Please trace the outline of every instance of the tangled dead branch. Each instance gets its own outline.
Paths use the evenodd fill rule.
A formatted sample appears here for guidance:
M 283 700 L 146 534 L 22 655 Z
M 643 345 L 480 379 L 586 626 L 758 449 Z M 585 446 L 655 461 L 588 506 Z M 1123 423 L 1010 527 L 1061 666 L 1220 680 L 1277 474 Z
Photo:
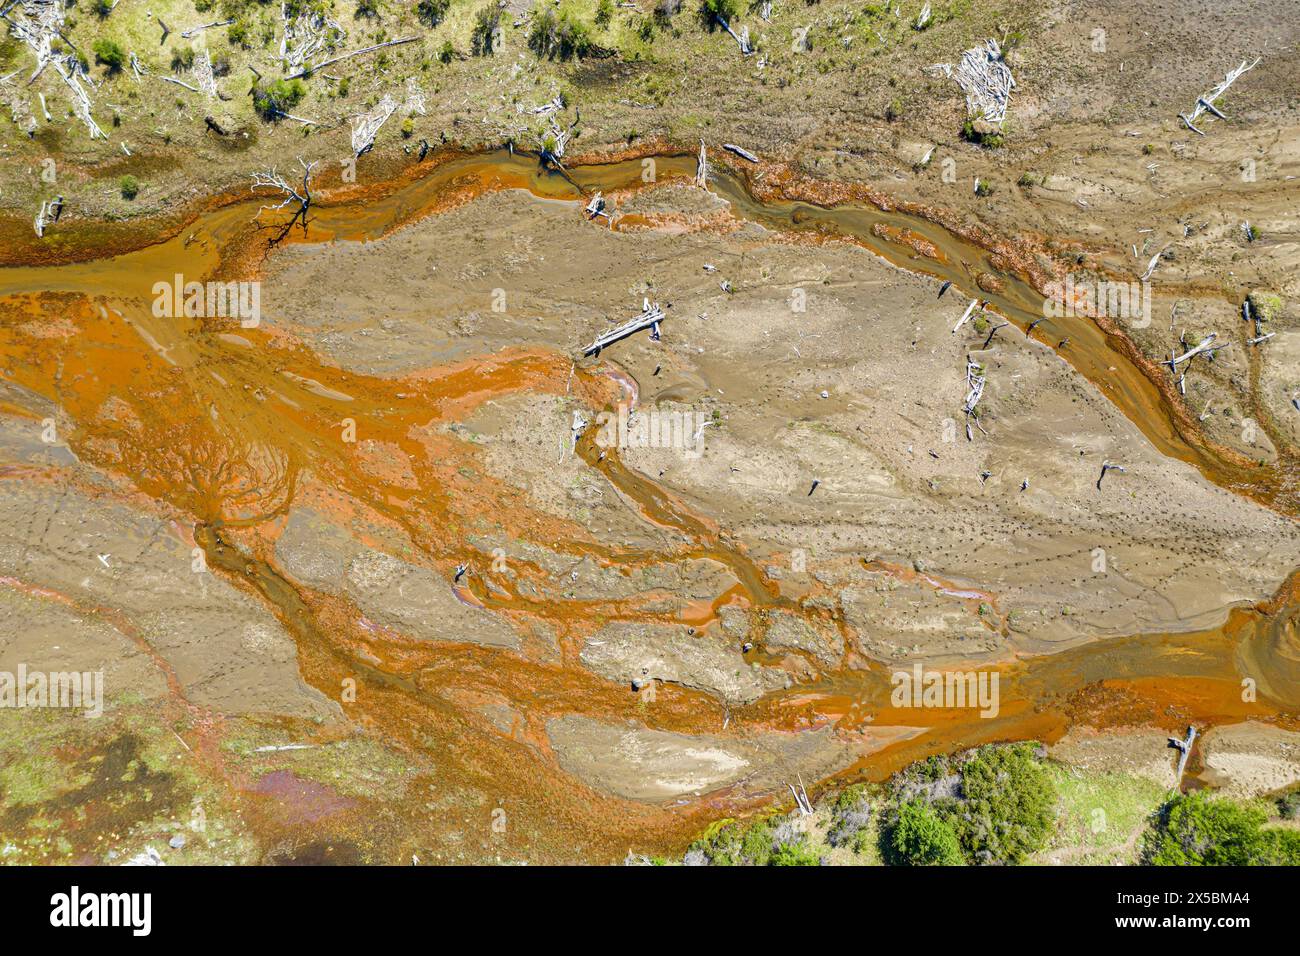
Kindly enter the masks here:
M 268 248 L 278 244 L 286 237 L 296 224 L 300 224 L 305 236 L 308 228 L 311 199 L 311 180 L 315 163 L 306 163 L 299 157 L 298 162 L 304 171 L 300 187 L 291 185 L 274 167 L 268 171 L 253 173 L 253 191 L 262 188 L 278 190 L 284 198 L 277 204 L 261 206 L 255 220 L 265 211 L 276 211 L 289 207 L 293 208 L 293 215 L 283 223 L 260 224 L 260 228 L 277 229 L 277 234 L 270 240 Z
M 984 44 L 966 50 L 956 68 L 949 64 L 936 64 L 928 69 L 952 78 L 965 93 L 968 112 L 1000 127 L 1005 121 L 1011 91 L 1016 85 L 998 42 L 989 38 Z
M 1232 85 L 1241 75 L 1257 66 L 1260 61 L 1258 56 L 1254 62 L 1248 65 L 1244 59 L 1235 69 L 1229 71 L 1223 81 L 1211 91 L 1198 98 L 1195 108 L 1188 114 L 1179 114 L 1179 117 L 1188 128 L 1199 135 L 1204 135 L 1203 131 L 1196 127 L 1195 122 L 1202 113 L 1209 112 L 1221 119 L 1227 118 L 1214 104 Z
M 395 112 L 399 105 L 396 99 L 386 93 L 374 109 L 367 113 L 359 114 L 352 119 L 351 136 L 351 145 L 355 155 L 359 157 L 373 147 L 375 138 L 379 130 Z

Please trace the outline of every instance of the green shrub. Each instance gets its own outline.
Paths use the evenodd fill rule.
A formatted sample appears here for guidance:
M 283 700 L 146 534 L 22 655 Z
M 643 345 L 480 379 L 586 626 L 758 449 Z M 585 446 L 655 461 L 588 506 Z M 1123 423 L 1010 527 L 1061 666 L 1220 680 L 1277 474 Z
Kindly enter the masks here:
M 1262 323 L 1272 322 L 1279 318 L 1283 309 L 1283 299 L 1279 294 L 1260 289 L 1251 291 L 1247 297 L 1250 304 L 1252 315 Z
M 1037 758 L 1035 744 L 982 747 L 961 765 L 961 810 L 952 821 L 968 857 L 978 863 L 1019 863 L 1045 845 L 1053 824 L 1057 794 L 1050 774 Z
M 450 6 L 450 0 L 419 0 L 417 7 L 417 15 L 419 19 L 430 27 L 435 27 L 444 20 Z
M 272 120 L 296 106 L 307 92 L 301 80 L 297 79 L 287 81 L 279 78 L 266 86 L 254 88 L 253 96 L 255 109 L 265 119 Z
M 862 852 L 866 847 L 870 834 L 870 823 L 872 815 L 872 807 L 865 784 L 857 784 L 847 788 L 839 794 L 831 811 L 831 824 L 827 834 L 827 841 L 832 847 L 850 846 L 855 853 Z
M 122 197 L 128 200 L 133 200 L 138 195 L 139 189 L 139 185 L 138 180 L 133 176 L 128 174 L 120 177 L 119 182 L 119 186 Z
M 966 119 L 962 126 L 961 137 L 967 141 L 991 149 L 999 148 L 1005 144 L 1005 135 L 982 118 L 971 117 Z
M 599 0 L 594 16 L 594 22 L 600 26 L 607 26 L 611 21 L 614 11 L 613 0 Z
M 657 0 L 653 14 L 654 19 L 662 25 L 665 26 L 669 25 L 673 16 L 680 12 L 681 6 L 681 0 Z
M 449 64 L 455 56 L 455 50 L 452 44 L 449 40 L 445 40 L 440 48 L 438 58 L 444 64 Z
M 781 843 L 772 852 L 769 858 L 768 865 L 775 866 L 819 866 L 821 861 L 814 849 L 810 846 L 805 838 Z
M 961 865 L 964 861 L 957 836 L 950 825 L 929 805 L 919 800 L 905 803 L 899 810 L 897 818 L 888 831 L 886 839 L 886 859 L 898 865 L 924 866 L 929 865 Z
M 172 52 L 172 56 L 170 65 L 173 72 L 180 72 L 191 69 L 193 65 L 195 57 L 195 52 L 193 48 L 187 46 L 174 48 Z
M 557 15 L 555 11 L 548 9 L 535 19 L 528 38 L 528 47 L 541 58 L 567 60 L 576 57 L 580 58 L 590 53 L 593 48 L 589 28 L 569 11 L 563 10 Z
M 700 11 L 700 17 L 709 29 L 713 29 L 725 21 L 729 26 L 740 13 L 740 5 L 739 0 L 702 0 Z
M 494 3 L 480 9 L 476 14 L 471 34 L 471 50 L 474 55 L 479 56 L 490 55 L 494 52 L 496 41 L 496 35 L 500 27 L 501 12 L 499 7 Z
M 105 38 L 101 38 L 94 41 L 92 49 L 97 62 L 105 65 L 110 73 L 115 73 L 121 70 L 126 61 L 127 56 L 125 51 L 121 45 L 115 41 Z
M 1278 828 L 1264 828 L 1269 816 L 1262 806 L 1209 796 L 1203 790 L 1189 795 L 1175 797 L 1163 808 L 1146 840 L 1145 855 L 1147 862 L 1156 865 L 1206 866 L 1223 865 L 1300 865 L 1300 831 Z

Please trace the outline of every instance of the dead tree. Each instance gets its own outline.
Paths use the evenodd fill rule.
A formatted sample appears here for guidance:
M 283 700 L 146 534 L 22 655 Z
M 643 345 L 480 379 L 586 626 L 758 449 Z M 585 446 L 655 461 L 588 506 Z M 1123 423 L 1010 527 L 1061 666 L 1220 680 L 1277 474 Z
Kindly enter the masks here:
M 343 54 L 323 61 L 314 65 L 306 67 L 284 78 L 288 80 L 304 78 L 314 72 L 341 61 L 376 51 L 383 48 L 415 42 L 420 37 L 404 37 L 370 46 Z
M 393 97 L 386 93 L 373 110 L 353 117 L 351 133 L 351 143 L 355 156 L 359 157 L 373 147 L 375 138 L 379 130 L 396 111 L 399 104 Z
M 1169 367 L 1172 374 L 1179 375 L 1178 365 L 1184 362 L 1189 362 L 1198 355 L 1205 354 L 1208 359 L 1212 360 L 1215 353 L 1221 349 L 1229 347 L 1232 343 L 1216 344 L 1217 333 L 1210 333 L 1197 345 L 1193 348 L 1186 348 L 1186 342 L 1185 335 L 1182 341 L 1186 351 L 1181 355 L 1175 355 L 1171 348 L 1171 358 L 1163 364 Z M 1185 394 L 1185 369 L 1179 379 L 1180 390 Z
M 303 170 L 301 186 L 294 187 L 273 167 L 270 171 L 253 173 L 253 189 L 265 188 L 279 191 L 284 197 L 279 204 L 262 206 L 258 211 L 255 220 L 265 211 L 277 211 L 289 207 L 293 209 L 293 215 L 283 223 L 262 224 L 260 228 L 275 229 L 278 233 L 269 241 L 268 248 L 275 246 L 285 239 L 296 224 L 300 224 L 305 236 L 308 229 L 311 194 L 311 180 L 315 162 L 306 163 L 300 157 L 298 161 Z
M 963 406 L 963 411 L 966 419 L 965 431 L 968 441 L 973 441 L 972 420 L 975 426 L 983 430 L 978 421 L 978 415 L 976 407 L 982 397 L 986 381 L 986 375 L 982 367 L 968 356 L 966 373 L 968 390 Z
M 1001 127 L 1005 121 L 1011 91 L 1015 88 L 1015 82 L 999 44 L 995 39 L 988 39 L 982 45 L 966 50 L 956 68 L 949 64 L 934 64 L 928 71 L 942 74 L 954 80 L 965 94 L 968 113 Z
M 729 143 L 724 143 L 723 148 L 728 151 L 731 152 L 752 163 L 758 163 L 759 159 L 757 155 L 737 145 Z
M 701 138 L 695 178 L 695 185 L 700 188 L 707 188 L 708 168 L 708 162 L 705 142 Z
M 790 790 L 796 802 L 797 807 L 801 816 L 811 816 L 815 812 L 807 795 L 806 791 L 800 776 L 798 788 L 787 782 L 787 786 Z
M 979 299 L 972 299 L 966 310 L 951 331 L 955 333 L 970 319 L 978 303 Z
M 1117 471 L 1121 473 L 1126 473 L 1126 468 L 1121 465 L 1113 464 L 1108 461 L 1104 461 L 1101 468 L 1101 472 L 1097 481 L 1096 486 L 1099 491 L 1101 490 L 1102 482 L 1109 471 Z
M 590 344 L 583 349 L 583 356 L 596 355 L 604 348 L 642 329 L 650 328 L 652 341 L 660 338 L 659 325 L 665 316 L 658 303 L 651 303 L 648 298 L 644 298 L 642 311 L 640 315 L 600 335 Z
M 1185 770 L 1197 734 L 1196 727 L 1189 726 L 1185 738 L 1181 739 L 1173 737 L 1168 737 L 1169 747 L 1178 750 L 1180 754 L 1176 774 L 1176 787 L 1180 786 Z
M 612 227 L 612 217 L 607 210 L 607 204 L 601 192 L 597 191 L 584 209 L 584 214 L 589 221 L 602 217 L 609 221 Z
M 981 350 L 988 350 L 997 332 L 1002 328 L 1006 327 L 1009 323 L 1004 321 L 996 325 L 992 326 L 986 339 L 981 348 Z
M 1192 131 L 1200 135 L 1205 135 L 1195 124 L 1196 119 L 1204 112 L 1209 112 L 1221 119 L 1228 119 L 1214 104 L 1231 86 L 1241 75 L 1253 69 L 1261 61 L 1258 56 L 1253 63 L 1247 64 L 1244 59 L 1235 69 L 1228 72 L 1224 80 L 1219 85 L 1209 92 L 1198 98 L 1194 109 L 1188 114 L 1179 114 L 1179 119 Z
M 742 32 L 738 35 L 732 28 L 724 17 L 715 12 L 712 15 L 717 24 L 725 31 L 736 41 L 743 56 L 749 56 L 753 51 L 749 41 L 749 32 L 747 27 L 742 27 Z
M 552 115 L 549 131 L 537 134 L 539 161 L 544 168 L 554 168 L 564 172 L 563 159 L 567 146 L 580 122 L 580 111 L 575 110 L 575 120 L 566 128 L 561 128 Z
M 225 26 L 229 26 L 235 22 L 232 18 L 227 20 L 215 21 L 186 30 L 181 33 L 182 38 L 189 39 L 202 32 L 209 29 Z
M 65 16 L 65 5 L 59 0 L 26 0 L 20 5 L 12 2 L 0 10 L 0 18 L 7 22 L 14 36 L 32 50 L 36 58 L 36 67 L 28 80 L 28 85 L 34 82 L 47 67 L 52 65 L 71 92 L 73 114 L 86 126 L 91 139 L 108 138 L 93 118 L 91 100 L 86 88 L 95 85 L 75 47 L 62 32 Z M 55 40 L 60 43 L 56 52 Z
M 64 204 L 63 196 L 59 195 L 53 200 L 43 202 L 34 220 L 34 229 L 38 238 L 42 238 L 47 227 L 51 224 L 57 222 Z
M 296 15 L 290 19 L 288 3 L 281 2 L 281 17 L 283 25 L 279 54 L 285 71 L 297 70 L 305 65 L 310 59 L 323 50 L 332 48 L 346 39 L 346 32 L 340 24 L 313 5 L 305 4 L 298 8 Z M 308 70 L 296 73 L 286 79 L 301 78 Z

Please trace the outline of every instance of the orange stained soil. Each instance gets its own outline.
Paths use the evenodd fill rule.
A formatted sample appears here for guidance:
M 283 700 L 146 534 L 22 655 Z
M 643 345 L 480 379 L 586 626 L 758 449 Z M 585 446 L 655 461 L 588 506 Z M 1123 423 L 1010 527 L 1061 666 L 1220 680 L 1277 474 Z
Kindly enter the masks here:
M 265 602 L 295 637 L 303 678 L 334 700 L 349 678 L 361 686 L 343 710 L 352 721 L 393 745 L 429 756 L 439 771 L 402 811 L 434 835 L 463 831 L 467 825 L 453 813 L 427 821 L 420 810 L 431 797 L 452 801 L 472 788 L 506 802 L 523 835 L 508 848 L 477 842 L 462 847 L 473 858 L 504 852 L 539 860 L 619 858 L 628 846 L 675 848 L 710 819 L 750 797 L 722 792 L 671 806 L 643 805 L 600 794 L 558 770 L 546 733 L 547 720 L 570 714 L 688 733 L 794 732 L 833 723 L 850 738 L 869 726 L 919 728 L 920 733 L 861 760 L 844 775 L 880 778 L 917 758 L 996 740 L 1057 739 L 1077 722 L 1097 726 L 1213 724 L 1255 718 L 1289 725 L 1300 663 L 1294 579 L 1267 608 L 1235 610 L 1220 630 L 1182 635 L 1146 635 L 978 668 L 997 672 L 1001 690 L 998 716 L 983 720 L 970 710 L 894 708 L 885 666 L 863 660 L 738 709 L 686 688 L 662 686 L 653 705 L 582 667 L 577 655 L 584 639 L 608 621 L 629 620 L 703 630 L 715 624 L 720 607 L 781 608 L 835 625 L 828 612 L 784 594 L 716 523 L 594 443 L 594 427 L 580 437 L 576 453 L 674 543 L 663 553 L 624 548 L 531 505 L 525 493 L 488 475 L 478 448 L 445 430 L 490 400 L 525 392 L 575 395 L 591 406 L 611 409 L 627 388 L 557 352 L 536 348 L 503 350 L 394 380 L 334 368 L 290 336 L 221 319 L 154 315 L 154 281 L 256 275 L 267 253 L 265 232 L 249 225 L 257 204 L 239 203 L 207 213 L 168 239 L 121 255 L 56 267 L 24 266 L 0 270 L 0 377 L 56 404 L 59 431 L 79 457 L 171 510 L 208 554 L 210 566 Z M 347 525 L 354 519 L 402 534 L 417 552 L 403 557 L 439 572 L 463 602 L 504 618 L 524 639 L 520 650 L 416 640 L 371 621 L 345 599 L 294 584 L 276 569 L 272 548 L 291 506 L 305 504 Z M 537 171 L 525 157 L 455 157 L 401 187 L 319 206 L 307 230 L 288 234 L 289 243 L 370 238 L 488 192 L 522 188 L 550 198 L 576 199 L 571 181 Z M 1193 462 L 1218 483 L 1293 514 L 1293 496 L 1279 467 L 1251 469 L 1202 442 L 1136 361 L 1126 361 L 1102 328 L 1091 325 L 1068 359 L 1090 378 L 1107 368 L 1105 392 L 1164 452 Z M 700 557 L 725 566 L 731 580 L 718 595 L 664 611 L 648 596 L 579 600 L 557 595 L 545 569 L 515 558 L 504 575 L 469 540 L 488 530 L 625 572 Z M 764 217 L 796 236 L 811 228 L 837 231 L 885 255 L 900 244 L 974 295 L 975 277 L 992 268 L 989 254 L 930 222 L 872 209 L 835 209 L 741 195 L 733 177 L 720 186 L 742 216 Z M 881 566 L 875 569 L 963 598 L 1001 630 L 997 598 L 905 569 Z M 587 190 L 633 189 L 640 162 L 616 161 L 569 172 Z M 1033 289 L 1002 258 L 1006 290 L 990 296 L 995 307 L 1025 324 Z M 693 158 L 661 158 L 659 182 L 693 177 Z M 486 701 L 508 708 L 505 731 L 482 714 Z M 1242 702 L 1242 674 L 1258 679 L 1260 697 Z M 166 663 L 153 653 L 181 704 L 182 690 Z M 3 410 L 30 418 L 34 411 L 6 400 Z M 475 572 L 453 584 L 456 566 L 469 561 Z M 761 627 L 750 660 L 764 660 Z M 651 225 L 625 216 L 619 228 Z

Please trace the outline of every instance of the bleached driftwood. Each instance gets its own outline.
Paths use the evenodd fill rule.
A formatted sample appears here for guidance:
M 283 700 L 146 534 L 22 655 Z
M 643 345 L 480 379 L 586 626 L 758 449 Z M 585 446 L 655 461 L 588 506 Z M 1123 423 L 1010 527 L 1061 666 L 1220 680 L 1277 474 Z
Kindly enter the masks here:
M 163 75 L 158 75 L 155 77 L 161 81 L 174 84 L 196 93 L 202 93 L 200 89 L 179 79 Z
M 355 116 L 352 121 L 351 144 L 357 158 L 373 147 L 375 138 L 379 130 L 398 108 L 398 101 L 386 93 L 372 111 Z
M 695 182 L 696 186 L 702 188 L 707 188 L 708 166 L 708 162 L 705 141 L 701 139 L 696 171 Z
M 965 94 L 969 113 L 996 124 L 1000 128 L 1005 120 L 1011 91 L 1015 86 L 1015 81 L 1004 59 L 999 43 L 993 39 L 987 39 L 984 44 L 966 50 L 956 68 L 949 64 L 935 64 L 928 70 L 946 75 L 955 81 Z
M 188 39 L 208 29 L 231 25 L 235 22 L 232 18 L 227 20 L 215 21 L 192 28 L 181 33 L 182 38 Z
M 1176 787 L 1180 786 L 1185 770 L 1197 734 L 1196 727 L 1190 726 L 1184 739 L 1169 737 L 1169 746 L 1179 751 L 1180 755 L 1176 772 Z
M 99 138 L 108 139 L 94 119 L 91 110 L 92 105 L 89 95 L 81 85 L 80 78 L 88 78 L 86 73 L 79 60 L 74 55 L 68 55 L 64 61 L 54 60 L 53 65 L 73 94 L 73 111 L 86 127 L 92 140 Z
M 963 314 L 951 331 L 955 333 L 970 319 L 979 301 L 977 298 L 972 300 Z M 942 295 L 942 290 L 940 294 Z
M 584 213 L 589 221 L 599 217 L 604 217 L 612 223 L 612 218 L 606 208 L 606 202 L 601 192 L 597 191 L 584 209 Z
M 1179 117 L 1188 128 L 1199 135 L 1204 135 L 1203 131 L 1196 127 L 1195 122 L 1202 113 L 1209 112 L 1221 119 L 1227 118 L 1215 105 L 1215 101 L 1221 97 L 1241 75 L 1253 69 L 1261 61 L 1258 56 L 1254 62 L 1249 64 L 1244 60 L 1234 69 L 1229 71 L 1223 81 L 1211 91 L 1198 98 L 1196 105 L 1190 114 L 1179 114 Z
M 643 309 L 639 316 L 600 335 L 589 345 L 583 349 L 583 356 L 594 355 L 604 348 L 647 327 L 651 329 L 651 338 L 657 340 L 659 336 L 659 324 L 665 317 L 658 303 L 650 303 L 648 298 L 643 300 Z
M 1230 346 L 1231 342 L 1220 345 L 1214 344 L 1218 333 L 1211 333 L 1196 346 L 1175 357 L 1171 352 L 1171 359 L 1163 364 L 1168 365 L 1172 371 L 1176 371 L 1178 365 L 1193 358 L 1197 355 L 1204 353 L 1212 354 L 1214 352 Z
M 965 430 L 968 441 L 973 441 L 972 418 L 977 415 L 975 410 L 982 396 L 986 381 L 986 375 L 982 367 L 968 356 L 966 370 L 968 390 L 963 406 L 963 410 L 966 420 Z M 979 427 L 978 419 L 974 424 Z
M 1159 262 L 1164 250 L 1162 250 L 1151 258 L 1146 269 L 1140 278 L 1140 281 L 1145 282 L 1149 280 L 1153 274 Z
M 285 70 L 298 69 L 323 50 L 330 49 L 346 39 L 346 32 L 338 22 L 317 8 L 304 4 L 296 15 L 290 20 L 287 3 L 281 2 L 281 17 L 283 25 L 279 55 Z M 310 69 L 293 74 L 285 79 L 300 78 L 308 73 Z M 326 64 L 319 64 L 317 68 Z
M 562 110 L 565 105 L 563 97 L 557 94 L 552 100 L 539 106 L 525 110 L 532 115 L 541 117 L 545 117 Z M 521 104 L 519 108 L 519 112 L 524 112 L 525 108 Z
M 21 4 L 13 1 L 0 10 L 0 18 L 9 24 L 11 33 L 31 49 L 36 58 L 36 66 L 28 80 L 28 86 L 37 79 L 47 66 L 52 65 L 72 94 L 73 114 L 86 126 L 91 139 L 107 138 L 93 118 L 90 97 L 83 83 L 93 88 L 94 83 L 75 50 L 61 45 L 59 52 L 54 51 L 54 40 L 64 41 L 62 30 L 65 18 L 65 6 L 60 0 L 22 0 Z
M 735 144 L 728 143 L 724 143 L 723 148 L 728 151 L 731 152 L 752 163 L 759 163 L 759 158 L 753 153 Z
M 743 56 L 749 56 L 753 51 L 749 41 L 748 27 L 742 27 L 742 32 L 738 35 L 721 15 L 714 14 L 715 19 L 718 23 L 737 43 Z
M 405 37 L 369 46 L 361 49 L 342 54 L 313 65 L 304 68 L 285 78 L 289 80 L 303 78 L 326 67 L 344 60 L 376 51 L 380 49 L 415 42 L 419 37 Z
M 53 200 L 43 201 L 34 221 L 34 229 L 38 238 L 43 238 L 44 232 L 51 223 L 57 222 L 64 204 L 61 194 Z
M 193 74 L 201 92 L 210 98 L 217 98 L 219 94 L 216 85 L 210 54 L 206 49 L 201 49 L 196 55 L 193 68 Z

